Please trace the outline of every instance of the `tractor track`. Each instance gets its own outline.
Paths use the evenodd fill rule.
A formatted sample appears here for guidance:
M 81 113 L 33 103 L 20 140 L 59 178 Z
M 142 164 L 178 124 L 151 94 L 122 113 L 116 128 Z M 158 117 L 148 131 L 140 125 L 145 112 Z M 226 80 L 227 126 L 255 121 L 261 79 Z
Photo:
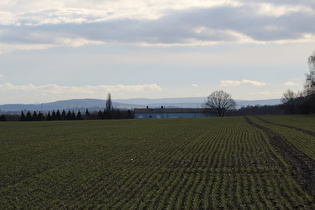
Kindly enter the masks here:
M 291 126 L 287 125 L 280 124 L 276 123 L 273 123 L 261 118 L 256 116 L 256 118 L 260 120 L 265 123 L 269 124 L 276 125 L 292 129 L 299 131 L 304 133 L 315 137 L 315 132 L 308 130 L 304 129 Z
M 261 130 L 267 134 L 270 144 L 273 146 L 277 153 L 279 153 L 289 165 L 291 174 L 297 182 L 301 187 L 305 191 L 312 196 L 315 196 L 315 161 L 303 153 L 296 149 L 294 145 L 293 145 L 281 136 L 272 130 L 256 123 L 247 117 L 245 117 L 246 122 L 251 125 Z

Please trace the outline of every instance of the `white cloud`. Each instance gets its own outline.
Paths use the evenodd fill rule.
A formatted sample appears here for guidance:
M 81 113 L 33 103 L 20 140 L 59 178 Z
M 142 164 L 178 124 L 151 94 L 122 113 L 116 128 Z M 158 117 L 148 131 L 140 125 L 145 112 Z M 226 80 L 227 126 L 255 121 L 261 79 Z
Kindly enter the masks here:
M 260 4 L 256 4 L 258 8 L 258 13 L 264 15 L 268 15 L 276 17 L 279 17 L 287 14 L 299 12 L 310 13 L 314 12 L 314 10 L 310 7 L 305 6 L 301 5 L 277 5 L 273 3 L 258 3 Z
M 63 9 L 57 8 L 59 9 L 54 9 L 38 11 L 34 11 L 21 14 L 16 16 L 15 19 L 14 24 L 17 25 L 37 26 L 51 24 L 57 25 L 55 24 L 75 24 L 90 23 L 104 21 L 108 20 L 115 19 L 115 17 L 110 10 L 100 10 L 80 8 L 71 8 Z
M 263 82 L 261 82 L 249 80 L 242 80 L 242 83 L 245 84 L 250 84 L 256 86 L 263 86 L 267 84 Z
M 2 74 L 0 74 L 0 78 L 3 78 L 5 76 Z
M 154 91 L 161 91 L 162 89 L 159 85 L 155 84 L 133 85 L 124 85 L 120 84 L 116 85 L 102 85 L 92 86 L 88 85 L 84 86 L 63 86 L 55 84 L 51 84 L 41 85 L 36 86 L 30 83 L 26 85 L 16 85 L 9 83 L 3 83 L 5 84 L 0 84 L 0 87 L 2 91 L 20 90 L 23 91 L 34 91 L 34 90 L 43 92 L 59 94 L 60 93 L 94 93 L 98 91 L 122 91 L 131 92 Z
M 103 42 L 99 41 L 88 40 L 83 38 L 73 38 L 75 39 L 67 38 L 60 38 L 56 39 L 56 44 L 61 46 L 65 46 L 78 47 L 86 45 L 93 45 L 91 44 L 98 45 L 103 44 Z
M 252 43 L 257 44 L 299 42 L 314 42 L 315 28 L 305 23 L 312 21 L 315 17 L 315 12 L 312 4 L 305 1 L 301 3 L 289 2 L 276 3 L 263 1 L 247 2 L 232 0 L 219 1 L 185 0 L 177 0 L 170 2 L 165 0 L 157 1 L 152 0 L 144 1 L 121 0 L 115 1 L 68 1 L 58 0 L 53 2 L 46 0 L 41 1 L 31 0 L 24 4 L 16 0 L 8 1 L 3 0 L 0 4 L 0 27 L 4 28 L 0 34 L 0 39 L 4 45 L 12 45 L 11 49 L 20 49 L 15 45 L 29 45 L 29 49 L 42 49 L 36 45 L 57 46 L 61 42 L 65 46 L 74 47 L 98 43 L 116 43 L 151 46 L 208 45 L 227 43 Z M 19 47 L 25 49 L 27 47 Z
M 96 8 L 101 11 L 110 11 L 116 15 L 122 17 L 147 16 L 154 16 L 166 10 L 181 10 L 190 8 L 195 7 L 201 8 L 202 7 L 214 7 L 224 5 L 238 6 L 242 4 L 238 2 L 233 0 L 210 1 L 196 0 L 193 1 L 189 0 L 175 0 L 171 1 L 163 0 L 158 1 L 154 0 L 126 0 L 104 1 L 92 0 L 88 1 L 84 0 L 56 0 L 52 2 L 48 0 L 29 0 L 23 4 L 18 0 L 2 0 L 0 3 L 0 7 L 5 11 L 11 11 L 15 13 L 25 13 L 31 11 L 39 11 L 56 9 L 71 10 L 79 9 L 94 10 Z
M 220 82 L 220 86 L 224 87 L 233 86 L 237 86 L 241 85 L 241 82 L 239 81 L 225 80 L 221 80 Z
M 100 2 L 92 1 L 78 1 L 74 2 L 54 1 L 55 4 L 49 1 L 36 2 L 29 2 L 27 8 L 23 3 L 23 7 L 13 0 L 13 1 L 5 5 L 0 5 L 3 8 L 7 8 L 7 11 L 0 11 L 1 17 L 0 24 L 7 25 L 19 25 L 23 24 L 28 25 L 33 25 L 76 23 L 89 23 L 110 20 L 132 19 L 147 20 L 152 20 L 157 19 L 163 16 L 166 10 L 179 10 L 188 9 L 194 7 L 210 7 L 227 4 L 229 1 L 214 2 L 198 1 L 174 1 L 170 2 L 162 1 L 132 1 L 124 0 Z
M 36 36 L 35 34 L 31 37 L 29 37 L 34 43 L 29 44 L 25 43 L 14 43 L 10 44 L 6 43 L 1 43 L 0 41 L 0 55 L 4 53 L 9 53 L 13 52 L 17 50 L 41 50 L 48 49 L 54 47 L 68 46 L 69 47 L 79 47 L 87 45 L 100 45 L 105 43 L 98 41 L 89 40 L 82 38 L 58 37 L 51 38 L 50 41 L 46 40 L 49 36 L 48 34 L 44 35 L 37 34 Z M 35 39 L 36 40 L 39 40 L 42 39 L 42 42 L 47 42 L 45 43 L 36 43 Z
M 198 85 L 196 84 L 192 84 L 192 87 L 198 87 Z
M 276 94 L 274 92 L 268 91 L 262 91 L 258 92 L 252 93 L 252 95 L 257 95 L 270 96 Z
M 239 86 L 244 84 L 248 84 L 256 86 L 263 86 L 267 84 L 263 82 L 261 82 L 250 80 L 243 80 L 239 81 L 225 80 L 221 80 L 220 82 L 220 86 L 224 87 L 233 86 Z
M 284 86 L 295 86 L 298 84 L 291 81 L 288 81 L 284 83 Z
M 15 21 L 16 19 L 14 14 L 10 12 L 4 11 L 0 11 L 0 17 L 1 17 L 0 21 L 0 25 L 15 25 Z
M 17 50 L 41 50 L 50 48 L 54 46 L 55 45 L 49 44 L 17 44 L 13 44 L 1 43 L 0 41 L 0 55 L 4 53 L 10 53 Z

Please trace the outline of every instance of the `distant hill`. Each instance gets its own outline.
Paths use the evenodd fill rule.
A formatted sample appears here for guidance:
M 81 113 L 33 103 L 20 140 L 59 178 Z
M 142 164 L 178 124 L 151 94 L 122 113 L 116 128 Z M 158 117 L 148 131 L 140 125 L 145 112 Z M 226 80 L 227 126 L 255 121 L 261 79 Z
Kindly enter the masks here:
M 241 106 L 246 106 L 251 105 L 249 106 L 261 105 L 259 106 L 268 105 L 276 105 L 281 104 L 281 99 L 270 99 L 266 100 L 236 100 L 238 108 L 243 107 Z
M 204 103 L 205 103 L 206 97 L 189 97 L 185 98 L 171 98 L 149 99 L 145 98 L 129 99 L 119 99 L 114 101 L 125 104 L 134 104 L 144 106 L 148 106 L 153 108 L 162 106 L 166 107 L 170 107 L 191 108 L 198 108 L 203 107 Z M 237 104 L 237 108 L 250 105 L 252 106 L 259 105 L 261 106 L 266 105 L 276 105 L 281 103 L 280 99 L 270 99 L 266 100 L 236 100 Z
M 48 103 L 36 104 L 12 104 L 0 105 L 0 111 L 6 111 L 4 112 L 12 111 L 12 112 L 25 110 L 32 111 L 43 111 L 61 110 L 65 109 L 66 110 L 73 110 L 77 111 L 78 110 L 85 111 L 85 109 L 89 109 L 89 111 L 92 111 L 103 110 L 105 107 L 106 100 L 96 99 L 72 99 L 70 100 L 65 100 Z M 131 109 L 138 107 L 142 107 L 137 105 L 122 104 L 118 102 L 113 101 L 113 105 L 115 108 L 124 109 Z
M 63 110 L 79 110 L 83 111 L 88 108 L 90 112 L 91 111 L 104 110 L 106 101 L 99 99 L 72 99 L 70 100 L 65 100 L 48 103 L 38 104 L 10 104 L 0 105 L 0 111 L 5 112 L 19 112 L 23 110 L 36 111 L 42 111 Z M 127 99 L 119 99 L 113 100 L 113 107 L 121 109 L 127 109 L 142 108 L 149 107 L 154 108 L 163 106 L 167 108 L 171 108 L 175 107 L 182 108 L 198 108 L 203 107 L 204 102 L 206 98 L 204 97 L 188 97 L 186 98 L 171 98 L 149 99 L 145 98 Z M 280 99 L 271 99 L 269 100 L 236 100 L 238 107 L 250 105 L 273 105 L 280 104 Z

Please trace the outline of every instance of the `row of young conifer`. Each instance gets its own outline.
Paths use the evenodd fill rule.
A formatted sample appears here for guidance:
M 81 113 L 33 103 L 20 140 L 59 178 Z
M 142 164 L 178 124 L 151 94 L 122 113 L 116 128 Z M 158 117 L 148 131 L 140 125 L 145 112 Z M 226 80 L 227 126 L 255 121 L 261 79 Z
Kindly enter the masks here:
M 95 112 L 90 113 L 88 109 L 87 110 L 86 108 L 85 113 L 81 113 L 81 111 L 76 112 L 68 110 L 68 111 L 63 110 L 63 111 L 58 110 L 56 111 L 54 110 L 45 114 L 39 111 L 39 112 L 34 111 L 34 112 L 27 111 L 26 114 L 22 110 L 20 117 L 19 115 L 19 120 L 22 121 L 48 121 L 69 120 L 85 120 L 106 119 L 132 119 L 133 117 L 133 111 L 129 110 L 125 110 L 113 109 L 109 112 L 105 111 L 107 110 Z

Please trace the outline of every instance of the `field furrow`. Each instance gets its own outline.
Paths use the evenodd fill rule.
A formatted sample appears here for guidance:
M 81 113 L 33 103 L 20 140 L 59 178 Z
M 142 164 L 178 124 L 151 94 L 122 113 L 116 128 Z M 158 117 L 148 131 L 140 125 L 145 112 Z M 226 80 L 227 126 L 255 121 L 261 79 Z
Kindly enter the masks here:
M 291 173 L 291 164 L 273 145 L 265 131 L 250 125 L 241 117 L 229 117 L 225 118 L 137 120 L 92 121 L 72 122 L 0 123 L 1 132 L 0 143 L 5 146 L 0 148 L 0 177 L 0 209 L 6 209 L 133 209 L 269 209 L 315 208 L 314 199 L 305 189 L 301 188 Z M 301 144 L 307 139 L 303 139 L 296 143 Z
M 252 125 L 264 131 L 268 136 L 269 140 L 272 145 L 281 156 L 288 162 L 290 166 L 290 170 L 294 177 L 301 187 L 309 193 L 314 196 L 315 194 L 315 182 L 314 184 L 315 175 L 313 171 L 315 167 L 315 161 L 308 156 L 304 153 L 295 148 L 295 144 L 293 144 L 273 130 L 256 123 L 248 118 L 246 118 L 247 122 Z
M 259 123 L 273 130 L 286 139 L 300 151 L 315 160 L 315 132 L 283 124 L 274 123 L 266 120 L 266 119 L 259 117 L 255 122 Z M 315 128 L 315 121 L 313 125 Z

